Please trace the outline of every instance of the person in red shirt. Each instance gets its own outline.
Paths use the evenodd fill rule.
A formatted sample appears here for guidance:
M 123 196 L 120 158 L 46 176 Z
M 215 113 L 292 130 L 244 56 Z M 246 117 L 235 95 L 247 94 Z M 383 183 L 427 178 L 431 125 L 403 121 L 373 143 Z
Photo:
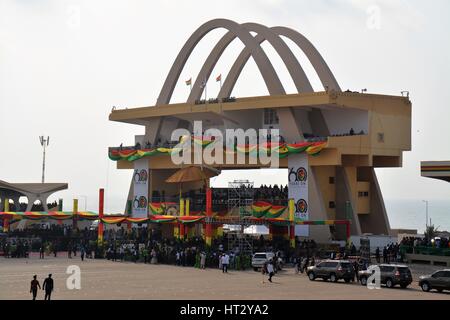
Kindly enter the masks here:
M 37 293 L 38 291 L 38 286 L 40 290 L 41 288 L 41 287 L 38 280 L 36 274 L 35 276 L 34 274 L 33 279 L 31 282 L 30 293 L 32 293 L 33 299 L 31 300 L 36 300 Z

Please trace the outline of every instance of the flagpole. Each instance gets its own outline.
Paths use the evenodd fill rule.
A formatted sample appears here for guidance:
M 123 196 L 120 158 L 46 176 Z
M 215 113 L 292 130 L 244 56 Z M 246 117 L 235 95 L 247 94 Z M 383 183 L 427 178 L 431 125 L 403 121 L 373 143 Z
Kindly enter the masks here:
M 205 83 L 204 81 L 205 87 L 204 86 L 205 95 L 205 103 L 207 103 L 207 81 L 205 77 Z

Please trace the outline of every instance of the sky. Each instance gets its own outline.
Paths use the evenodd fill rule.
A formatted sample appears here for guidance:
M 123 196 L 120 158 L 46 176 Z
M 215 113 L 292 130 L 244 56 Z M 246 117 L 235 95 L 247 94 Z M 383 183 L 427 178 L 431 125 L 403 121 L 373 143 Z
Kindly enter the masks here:
M 404 153 L 403 168 L 377 169 L 384 198 L 416 201 L 450 199 L 450 183 L 420 177 L 420 160 L 450 160 L 450 105 L 450 90 L 446 87 L 450 82 L 450 2 L 445 0 L 422 1 L 412 0 L 340 0 L 261 0 L 193 1 L 84 0 L 0 0 L 0 180 L 12 182 L 41 182 L 42 150 L 39 141 L 39 135 L 51 136 L 47 151 L 46 182 L 68 182 L 69 189 L 54 195 L 50 200 L 63 198 L 67 209 L 71 209 L 71 199 L 80 198 L 80 209 L 98 210 L 98 188 L 106 188 L 106 212 L 118 212 L 123 210 L 132 172 L 117 169 L 107 155 L 108 146 L 134 144 L 134 135 L 144 133 L 143 127 L 109 121 L 108 116 L 113 106 L 120 108 L 154 105 L 169 69 L 187 38 L 203 23 L 214 18 L 227 18 L 240 23 L 255 22 L 270 26 L 282 25 L 298 30 L 313 43 L 325 59 L 343 90 L 350 89 L 356 91 L 367 88 L 369 93 L 400 95 L 403 90 L 409 91 L 412 104 L 412 151 Z M 218 29 L 205 36 L 196 48 L 182 73 L 171 102 L 181 102 L 187 98 L 189 91 L 183 81 L 195 77 L 209 52 L 226 30 Z M 237 83 L 232 95 L 237 97 L 269 94 L 253 61 L 249 61 Z M 214 70 L 208 85 L 208 97 L 213 97 L 219 89 L 214 77 L 221 73 L 223 78 L 243 47 L 237 39 L 228 48 Z M 268 45 L 264 44 L 264 49 L 273 63 L 288 93 L 295 93 L 295 87 L 280 59 Z M 287 183 L 287 177 L 274 170 L 247 174 L 256 183 Z M 316 90 L 322 90 L 320 82 L 302 53 L 289 42 Z M 213 180 L 213 186 L 226 185 L 227 181 L 239 177 L 235 172 L 229 172 Z

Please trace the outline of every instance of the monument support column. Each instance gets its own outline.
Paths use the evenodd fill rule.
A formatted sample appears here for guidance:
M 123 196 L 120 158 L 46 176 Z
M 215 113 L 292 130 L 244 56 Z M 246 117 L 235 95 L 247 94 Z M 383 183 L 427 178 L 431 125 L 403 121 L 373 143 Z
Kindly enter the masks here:
M 290 246 L 291 248 L 295 248 L 296 244 L 295 237 L 295 223 L 294 219 L 295 207 L 295 203 L 294 199 L 289 199 L 288 207 L 289 209 L 289 222 L 290 220 L 289 230 Z
M 212 190 L 207 185 L 206 192 L 206 214 L 207 218 L 206 225 L 205 239 L 206 245 L 210 247 L 212 244 L 212 225 L 211 221 L 212 217 Z
M 185 232 L 185 228 L 184 224 L 180 222 L 179 225 L 179 236 L 180 240 L 184 240 Z M 179 212 L 179 216 L 182 217 L 184 216 L 184 198 L 181 198 L 180 196 Z
M 104 215 L 104 189 L 102 188 L 100 189 L 99 190 L 99 214 L 98 219 L 99 217 L 98 230 L 98 240 L 97 238 L 98 244 L 101 244 L 103 241 L 103 231 L 104 227 L 103 224 L 102 219 Z
M 78 199 L 73 199 L 73 206 L 72 223 L 72 229 L 75 231 L 77 229 L 78 211 Z
M 188 198 L 186 199 L 185 200 L 185 216 L 189 216 L 190 212 L 190 199 Z M 188 224 L 187 223 L 184 227 L 184 238 L 187 239 L 188 239 L 189 235 L 189 230 L 190 228 Z
M 9 223 L 10 217 L 6 217 L 6 215 L 3 220 L 3 231 L 4 233 L 8 233 L 9 231 Z M 6 198 L 4 200 L 4 210 L 5 212 L 9 212 L 9 200 L 10 199 Z

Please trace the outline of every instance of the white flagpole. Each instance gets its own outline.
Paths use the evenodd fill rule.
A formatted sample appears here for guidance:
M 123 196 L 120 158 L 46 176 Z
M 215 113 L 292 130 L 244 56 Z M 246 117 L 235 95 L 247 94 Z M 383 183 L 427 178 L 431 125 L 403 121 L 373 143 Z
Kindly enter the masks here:
M 204 84 L 205 98 L 205 104 L 207 100 L 207 82 L 205 77 Z

